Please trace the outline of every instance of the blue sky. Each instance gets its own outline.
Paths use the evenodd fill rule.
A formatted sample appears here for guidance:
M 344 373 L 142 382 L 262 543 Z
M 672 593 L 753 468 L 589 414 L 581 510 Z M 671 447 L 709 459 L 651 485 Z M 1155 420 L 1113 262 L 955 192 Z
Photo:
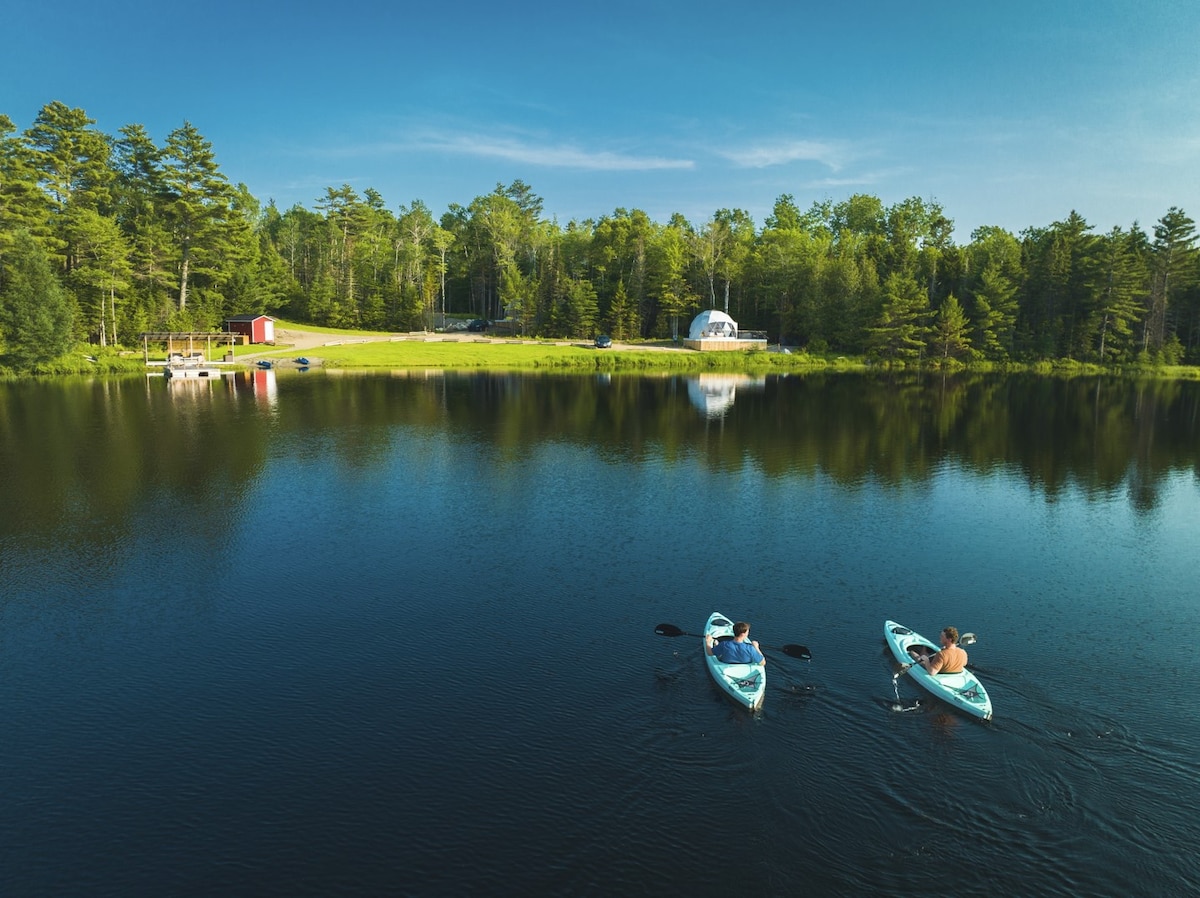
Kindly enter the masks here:
M 314 208 L 327 187 L 375 188 L 393 211 L 419 198 L 438 215 L 517 178 L 527 182 L 560 224 L 638 207 L 661 223 L 677 211 L 699 225 L 720 208 L 744 208 L 760 226 L 780 194 L 791 193 L 800 207 L 868 192 L 890 204 L 914 196 L 941 202 L 963 243 L 982 224 L 1018 230 L 1050 224 L 1076 210 L 1099 232 L 1138 221 L 1148 230 L 1172 205 L 1200 218 L 1200 4 L 1192 0 L 1043 0 L 1036 2 L 846 0 L 840 3 L 645 0 L 605 2 L 322 3 L 209 0 L 199 4 L 64 0 L 53 5 L 15 4 L 5 14 L 7 37 L 0 59 L 0 109 L 23 131 L 50 100 L 84 109 L 107 134 L 140 122 L 158 143 L 187 119 L 212 143 L 223 172 L 265 202 Z

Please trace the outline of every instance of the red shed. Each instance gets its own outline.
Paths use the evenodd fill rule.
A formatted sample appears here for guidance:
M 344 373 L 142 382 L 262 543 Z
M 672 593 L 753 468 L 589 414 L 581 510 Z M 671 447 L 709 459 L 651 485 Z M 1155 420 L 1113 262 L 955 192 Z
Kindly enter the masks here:
M 244 314 L 228 317 L 225 321 L 227 331 L 245 335 L 250 343 L 267 343 L 271 344 L 275 343 L 274 319 L 265 315 Z

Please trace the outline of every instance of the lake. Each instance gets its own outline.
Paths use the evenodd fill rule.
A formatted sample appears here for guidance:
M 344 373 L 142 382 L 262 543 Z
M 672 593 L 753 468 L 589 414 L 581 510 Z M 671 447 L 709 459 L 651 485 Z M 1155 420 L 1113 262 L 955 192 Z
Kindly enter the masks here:
M 80 895 L 880 895 L 1176 895 L 1200 893 L 1200 715 L 1196 715 L 1200 462 L 1200 383 L 1023 377 L 727 376 L 654 377 L 418 372 L 383 374 L 251 371 L 210 383 L 134 379 L 0 384 L 0 892 L 7 896 Z M 894 671 L 881 634 L 890 617 L 934 639 L 945 624 L 977 634 L 969 659 L 993 699 L 995 719 L 982 723 L 952 710 Z M 758 714 L 739 709 L 709 680 L 697 638 L 655 636 L 659 622 L 697 633 L 712 610 L 749 621 L 768 654 L 766 702 Z M 786 642 L 810 647 L 808 663 L 777 651 Z

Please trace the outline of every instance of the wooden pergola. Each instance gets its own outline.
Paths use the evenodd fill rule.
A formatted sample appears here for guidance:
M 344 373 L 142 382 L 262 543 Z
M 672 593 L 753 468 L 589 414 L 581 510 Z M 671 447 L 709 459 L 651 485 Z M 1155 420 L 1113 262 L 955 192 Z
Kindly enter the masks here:
M 165 343 L 168 357 L 174 351 L 184 352 L 190 356 L 195 352 L 198 344 L 203 344 L 206 359 L 211 359 L 212 343 L 216 342 L 219 347 L 225 343 L 231 347 L 245 342 L 244 335 L 230 332 L 145 332 L 140 335 L 143 342 L 144 360 L 149 363 L 148 342 Z

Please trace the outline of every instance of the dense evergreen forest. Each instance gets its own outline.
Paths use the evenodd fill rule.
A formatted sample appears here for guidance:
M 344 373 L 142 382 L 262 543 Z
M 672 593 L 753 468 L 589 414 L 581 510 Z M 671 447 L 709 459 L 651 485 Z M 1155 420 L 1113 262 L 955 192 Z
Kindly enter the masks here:
M 321 325 L 400 331 L 432 329 L 444 314 L 511 319 L 520 333 L 550 337 L 589 337 L 602 330 L 620 339 L 674 337 L 700 308 L 725 309 L 746 329 L 766 331 L 772 342 L 881 359 L 1040 360 L 1068 358 L 1105 364 L 1200 364 L 1200 254 L 1194 222 L 1180 208 L 1168 208 L 1149 234 L 1136 223 L 1099 234 L 1075 211 L 1047 227 L 1030 227 L 1016 235 L 997 227 L 980 227 L 965 246 L 953 243 L 953 223 L 938 203 L 913 197 L 890 206 L 865 193 L 800 209 L 792 195 L 781 195 L 760 229 L 742 209 L 718 209 L 707 222 L 690 222 L 678 213 L 662 224 L 634 208 L 564 225 L 545 214 L 542 200 L 520 180 L 446 210 L 438 219 L 420 199 L 391 210 L 377 191 L 330 186 L 312 208 L 264 206 L 244 184 L 229 184 L 210 142 L 186 121 L 159 147 L 141 125 L 127 125 L 115 136 L 100 133 L 83 110 L 52 101 L 23 133 L 0 113 L 0 334 L 6 359 L 15 366 L 33 364 L 86 339 L 105 347 L 134 343 L 141 332 L 219 330 L 226 316 L 253 311 Z

